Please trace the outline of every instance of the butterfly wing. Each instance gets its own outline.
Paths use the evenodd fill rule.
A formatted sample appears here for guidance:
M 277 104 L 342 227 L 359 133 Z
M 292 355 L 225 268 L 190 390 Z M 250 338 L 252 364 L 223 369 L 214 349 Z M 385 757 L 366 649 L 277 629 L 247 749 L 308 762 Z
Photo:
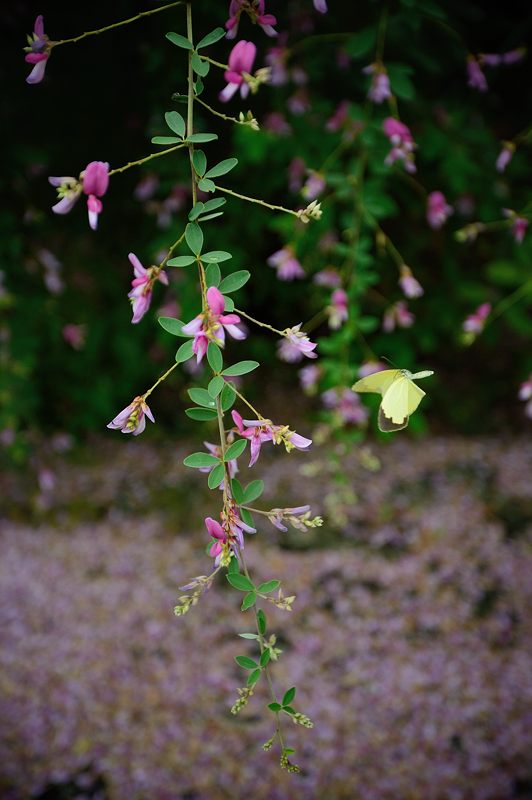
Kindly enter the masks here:
M 356 382 L 352 388 L 357 392 L 374 392 L 379 393 L 384 396 L 394 382 L 403 376 L 401 370 L 394 369 L 392 370 L 383 370 L 365 377 Z
M 402 374 L 389 388 L 383 397 L 379 412 L 378 422 L 380 430 L 384 432 L 391 432 L 403 429 L 408 425 L 409 417 L 417 408 L 425 394 L 415 383 Z

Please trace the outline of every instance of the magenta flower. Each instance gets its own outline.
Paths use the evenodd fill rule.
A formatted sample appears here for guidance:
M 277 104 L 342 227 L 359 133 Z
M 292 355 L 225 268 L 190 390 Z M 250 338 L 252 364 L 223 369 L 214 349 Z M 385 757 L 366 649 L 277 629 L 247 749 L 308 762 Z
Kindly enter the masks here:
M 501 173 L 504 172 L 507 166 L 511 160 L 515 151 L 515 143 L 507 141 L 503 143 L 503 147 L 500 152 L 497 158 L 496 163 L 496 167 L 497 171 Z
M 99 198 L 105 195 L 109 184 L 109 166 L 108 162 L 94 161 L 89 163 L 81 176 L 83 180 L 83 192 L 88 196 L 87 201 L 89 224 L 92 230 L 96 230 L 98 223 L 98 217 L 103 208 L 102 202 Z
M 251 467 L 255 464 L 259 457 L 262 443 L 273 440 L 273 427 L 270 420 L 244 420 L 236 410 L 232 410 L 232 417 L 239 434 L 250 441 L 250 446 L 251 458 L 248 466 Z
M 469 55 L 467 61 L 467 72 L 468 80 L 467 85 L 479 91 L 484 92 L 488 90 L 488 84 L 479 62 L 475 56 Z
M 259 25 L 267 36 L 274 37 L 278 35 L 273 27 L 277 22 L 276 16 L 269 14 L 264 14 L 265 4 L 264 0 L 231 0 L 229 10 L 229 18 L 224 25 L 228 32 L 226 36 L 227 40 L 236 38 L 241 13 L 244 11 L 248 14 L 252 22 Z
M 319 12 L 324 14 L 327 13 L 328 9 L 326 0 L 313 0 L 314 8 Z
M 295 363 L 301 360 L 305 356 L 312 359 L 317 358 L 317 354 L 313 352 L 318 345 L 310 341 L 307 335 L 300 331 L 302 323 L 295 326 L 285 330 L 282 335 L 284 337 L 278 346 L 278 355 L 280 359 L 290 363 Z
M 35 84 L 40 83 L 43 79 L 48 58 L 49 58 L 51 47 L 48 36 L 46 36 L 44 32 L 43 15 L 38 15 L 35 21 L 32 37 L 28 36 L 28 47 L 24 48 L 27 53 L 25 57 L 26 62 L 35 65 L 26 79 L 27 84 Z
M 399 120 L 392 117 L 388 117 L 384 119 L 382 127 L 385 135 L 389 138 L 392 148 L 385 160 L 385 164 L 390 165 L 398 160 L 402 160 L 406 171 L 412 173 L 416 172 L 416 167 L 414 162 L 413 151 L 416 146 L 409 128 Z
M 309 201 L 316 199 L 324 190 L 326 186 L 326 181 L 322 174 L 313 170 L 311 170 L 307 179 L 301 191 L 302 196 Z
M 209 452 L 211 454 L 218 458 L 222 459 L 222 454 L 220 445 L 216 445 L 208 442 L 204 442 L 204 445 Z M 235 477 L 239 470 L 237 460 L 234 459 L 227 462 L 230 479 Z M 208 466 L 199 468 L 200 472 L 208 474 L 214 469 L 214 466 Z M 219 489 L 223 489 L 225 485 L 225 475 L 221 480 L 218 487 Z
M 155 422 L 153 415 L 143 396 L 136 396 L 134 400 L 113 419 L 107 426 L 110 429 L 121 430 L 122 433 L 129 434 L 138 435 L 144 431 L 146 423 L 146 416 L 150 421 Z
M 277 279 L 284 281 L 290 281 L 305 277 L 305 271 L 297 259 L 291 246 L 288 245 L 273 253 L 267 260 L 267 264 L 277 270 Z
M 518 395 L 519 399 L 526 402 L 525 411 L 525 415 L 530 419 L 532 419 L 532 372 L 527 381 L 523 382 L 520 387 Z
M 415 320 L 415 317 L 409 310 L 406 302 L 402 300 L 395 303 L 387 309 L 384 315 L 382 327 L 384 331 L 388 333 L 394 330 L 396 326 L 402 328 L 407 328 L 412 326 Z
M 402 265 L 400 271 L 399 285 L 407 298 L 416 298 L 422 296 L 424 292 L 423 288 L 414 276 L 410 268 L 405 265 Z
M 428 223 L 433 229 L 437 229 L 441 228 L 448 218 L 453 212 L 453 208 L 446 201 L 444 194 L 440 191 L 434 191 L 429 194 L 427 200 L 427 209 L 426 214 Z
M 515 216 L 512 225 L 512 233 L 516 242 L 520 245 L 522 243 L 527 229 L 529 225 L 529 220 L 523 217 Z
M 358 394 L 346 387 L 340 387 L 327 390 L 322 395 L 322 401 L 325 407 L 333 411 L 338 421 L 341 425 L 348 424 L 362 426 L 366 424 L 368 417 L 368 411 L 362 403 Z
M 229 56 L 229 68 L 224 74 L 227 84 L 224 90 L 219 94 L 219 99 L 224 102 L 229 101 L 240 87 L 240 94 L 243 99 L 249 94 L 250 87 L 248 82 L 256 55 L 256 46 L 251 42 L 240 40 L 233 48 Z
M 223 348 L 225 341 L 225 330 L 236 340 L 246 339 L 246 333 L 237 326 L 241 321 L 237 314 L 223 314 L 225 302 L 222 293 L 215 287 L 210 287 L 207 291 L 207 305 L 205 311 L 196 316 L 192 321 L 183 326 L 182 331 L 187 335 L 194 336 L 193 349 L 198 365 L 206 353 L 209 341 L 213 341 Z
M 214 540 L 210 548 L 209 553 L 211 557 L 216 558 L 218 563 L 224 549 L 224 545 L 227 545 L 228 538 L 228 534 L 217 521 L 210 517 L 205 518 L 205 523 L 209 534 Z
M 331 132 L 336 132 L 342 128 L 349 121 L 349 111 L 350 105 L 347 100 L 343 100 L 338 105 L 334 113 L 326 122 L 326 129 Z
M 348 318 L 348 296 L 344 289 L 339 288 L 332 292 L 330 306 L 328 307 L 329 323 L 329 327 L 334 330 L 338 330 Z
M 368 93 L 368 98 L 376 104 L 380 104 L 392 96 L 389 78 L 385 68 L 382 64 L 374 63 L 363 68 L 362 72 L 372 76 L 370 87 Z
M 475 335 L 479 335 L 483 330 L 485 326 L 486 320 L 491 311 L 491 303 L 483 303 L 478 307 L 474 313 L 466 318 L 463 324 L 463 330 L 467 333 Z
M 132 282 L 132 288 L 128 295 L 133 307 L 133 312 L 132 323 L 135 324 L 139 322 L 148 310 L 151 302 L 154 283 L 158 280 L 165 285 L 168 285 L 168 277 L 164 270 L 157 266 L 152 266 L 147 269 L 142 265 L 137 256 L 133 253 L 129 253 L 128 258 L 134 269 L 134 278 Z

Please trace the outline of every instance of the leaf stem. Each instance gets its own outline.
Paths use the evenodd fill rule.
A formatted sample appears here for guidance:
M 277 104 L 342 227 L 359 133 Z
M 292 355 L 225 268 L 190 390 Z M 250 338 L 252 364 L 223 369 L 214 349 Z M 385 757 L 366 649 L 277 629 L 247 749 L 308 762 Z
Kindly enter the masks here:
M 265 328 L 278 335 L 282 337 L 285 335 L 283 332 L 268 324 L 260 321 L 254 318 L 242 310 L 235 307 L 234 311 L 238 314 L 245 317 L 245 318 L 259 326 Z
M 166 155 L 186 146 L 185 143 L 183 143 L 150 155 L 138 160 L 130 162 L 123 166 L 109 171 L 108 175 L 111 176 L 115 174 L 121 173 L 132 167 L 141 165 L 149 161 Z
M 270 204 L 263 200 L 247 196 L 215 184 L 216 190 L 223 192 L 242 200 L 261 205 L 271 210 L 284 212 L 299 218 L 299 213 L 295 211 L 278 205 Z
M 174 363 L 156 382 L 150 389 L 145 392 L 143 396 L 144 401 L 156 388 L 156 387 L 168 377 L 178 365 L 177 363 Z

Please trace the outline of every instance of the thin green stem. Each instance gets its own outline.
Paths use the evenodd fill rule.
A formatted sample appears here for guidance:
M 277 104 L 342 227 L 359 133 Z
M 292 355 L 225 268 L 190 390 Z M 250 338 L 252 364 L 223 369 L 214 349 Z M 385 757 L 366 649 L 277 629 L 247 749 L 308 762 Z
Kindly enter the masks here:
M 384 47 L 388 15 L 389 10 L 387 4 L 382 12 L 379 22 L 379 26 L 378 30 L 376 50 L 376 57 L 375 59 L 377 63 L 382 63 L 383 59 Z
M 132 167 L 139 166 L 149 161 L 166 155 L 177 150 L 187 146 L 185 143 L 180 144 L 156 153 L 151 154 L 141 159 L 130 162 L 123 166 L 109 171 L 109 176 L 123 172 Z
M 142 12 L 132 17 L 104 27 L 91 31 L 86 32 L 76 37 L 55 41 L 49 43 L 51 47 L 55 47 L 61 45 L 69 43 L 75 43 L 87 37 L 100 34 L 124 25 L 126 25 L 144 17 L 150 16 L 159 12 L 182 4 L 184 0 L 179 0 L 154 9 Z
M 184 238 L 185 234 L 184 231 L 179 238 L 171 245 L 165 257 L 162 261 L 159 266 L 164 269 L 164 267 L 171 257 L 176 248 L 180 245 Z
M 146 393 L 142 396 L 144 400 L 156 389 L 158 385 L 166 379 L 173 371 L 178 365 L 177 363 L 174 363 L 156 382 Z
M 253 406 L 236 388 L 233 383 L 233 389 L 240 400 L 246 404 L 255 415 L 257 419 L 267 421 Z
M 260 205 L 274 211 L 280 211 L 292 215 L 299 218 L 299 213 L 295 211 L 278 205 L 270 204 L 263 200 L 243 195 L 232 190 L 216 185 L 215 186 L 216 190 L 226 193 L 239 199 Z
M 215 66 L 216 66 L 224 70 L 228 70 L 229 69 L 229 65 L 219 62 L 207 56 L 202 54 L 202 58 Z
M 198 102 L 209 111 L 209 112 L 225 121 L 231 122 L 236 124 L 250 126 L 249 122 L 245 120 L 240 120 L 235 117 L 232 117 L 218 111 L 209 105 L 203 100 L 198 96 L 196 94 L 195 98 L 196 102 Z
M 327 309 L 322 309 L 314 315 L 311 319 L 302 326 L 305 333 L 309 333 L 321 324 L 327 316 Z
M 235 307 L 234 311 L 238 314 L 245 317 L 245 318 L 259 326 L 265 328 L 278 335 L 282 337 L 286 334 L 283 332 L 268 324 L 260 321 L 254 318 L 242 310 Z
M 508 310 L 513 305 L 518 302 L 530 292 L 532 291 L 532 279 L 524 284 L 507 297 L 502 299 L 495 307 L 485 325 L 485 327 L 493 322 Z

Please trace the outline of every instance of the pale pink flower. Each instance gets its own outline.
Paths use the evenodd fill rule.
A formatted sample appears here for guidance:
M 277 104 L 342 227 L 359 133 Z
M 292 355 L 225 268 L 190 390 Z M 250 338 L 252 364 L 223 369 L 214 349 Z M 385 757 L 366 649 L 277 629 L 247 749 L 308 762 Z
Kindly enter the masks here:
M 294 526 L 303 530 L 307 530 L 302 521 L 298 520 L 299 517 L 303 517 L 308 518 L 310 510 L 310 504 L 297 507 L 279 508 L 272 509 L 268 514 L 269 521 L 278 529 L 283 532 L 287 532 L 288 528 L 284 525 L 283 521 L 286 517 Z
M 388 333 L 394 330 L 396 326 L 402 328 L 407 328 L 412 326 L 415 320 L 415 317 L 409 310 L 406 302 L 402 300 L 395 303 L 387 309 L 384 315 L 382 327 L 384 331 Z
M 384 363 L 380 361 L 371 360 L 369 361 L 363 362 L 358 371 L 358 377 L 361 378 L 371 375 L 388 368 Z
M 295 157 L 291 161 L 288 167 L 288 183 L 290 191 L 295 193 L 300 190 L 305 172 L 306 171 L 305 162 L 299 157 Z
M 406 297 L 411 299 L 419 297 L 423 295 L 424 291 L 421 285 L 414 276 L 410 268 L 403 264 L 401 267 L 400 272 L 399 284 Z
M 525 410 L 525 414 L 528 418 L 532 419 L 532 372 L 527 381 L 523 382 L 520 387 L 518 395 L 519 399 L 526 402 Z
M 517 63 L 522 60 L 526 53 L 526 48 L 522 47 L 501 54 L 485 53 L 481 53 L 478 57 L 480 62 L 485 65 L 494 67 L 502 65 L 509 65 Z
M 62 331 L 62 335 L 65 341 L 75 350 L 81 350 L 85 344 L 86 334 L 86 326 L 81 324 L 76 324 L 70 323 L 63 326 Z
M 265 130 L 280 136 L 287 136 L 292 132 L 292 128 L 286 119 L 286 117 L 280 112 L 269 112 L 264 118 L 261 123 L 261 127 Z
M 503 146 L 500 152 L 496 161 L 496 168 L 498 172 L 504 172 L 507 166 L 511 160 L 515 151 L 515 146 L 513 142 L 505 141 L 507 142 L 503 142 Z
M 324 14 L 327 13 L 328 9 L 326 0 L 313 0 L 313 2 L 315 9 L 319 12 Z
M 349 112 L 350 104 L 346 99 L 340 102 L 332 116 L 328 119 L 325 126 L 328 131 L 335 132 L 341 129 L 349 119 Z
M 322 371 L 320 367 L 314 364 L 310 364 L 300 369 L 298 373 L 301 385 L 304 391 L 308 394 L 314 394 L 316 389 L 317 384 L 321 376 Z
M 256 46 L 251 42 L 240 40 L 233 48 L 229 56 L 229 69 L 224 73 L 224 77 L 227 82 L 225 89 L 220 93 L 219 98 L 221 101 L 226 102 L 230 100 L 236 92 L 240 89 L 240 94 L 243 99 L 249 94 L 250 88 L 246 79 L 251 73 L 256 54 Z
M 382 64 L 374 63 L 369 65 L 362 70 L 363 73 L 372 76 L 370 87 L 368 93 L 368 97 L 373 103 L 380 104 L 392 96 L 389 79 L 388 75 L 385 68 Z
M 38 15 L 35 21 L 33 35 L 28 37 L 28 47 L 24 48 L 27 53 L 24 60 L 34 66 L 26 80 L 27 84 L 35 84 L 39 83 L 43 80 L 46 66 L 51 50 L 51 46 L 49 42 L 49 38 L 44 32 L 43 15 Z
M 520 245 L 522 243 L 527 229 L 529 225 L 529 220 L 522 217 L 517 216 L 513 219 L 512 228 L 512 233 L 516 242 Z
M 392 117 L 388 117 L 384 119 L 382 126 L 385 135 L 389 138 L 392 148 L 385 159 L 385 164 L 390 165 L 394 163 L 398 160 L 402 161 L 406 171 L 412 173 L 416 172 L 416 167 L 414 162 L 413 151 L 416 146 L 409 128 L 399 120 Z
M 60 215 L 69 213 L 76 203 L 82 192 L 82 185 L 79 180 L 71 176 L 63 176 L 59 177 L 48 177 L 49 183 L 57 189 L 59 200 L 52 208 L 53 212 Z
M 317 285 L 332 288 L 337 288 L 341 286 L 342 280 L 338 272 L 334 268 L 328 267 L 322 270 L 321 270 L 314 275 L 313 282 Z
M 442 227 L 448 218 L 453 212 L 453 208 L 446 201 L 444 194 L 440 191 L 432 191 L 427 198 L 427 209 L 426 214 L 429 225 L 434 229 L 438 229 Z
M 289 79 L 289 75 L 286 64 L 289 53 L 288 47 L 280 46 L 269 48 L 265 56 L 265 61 L 270 69 L 270 85 L 277 86 L 285 85 Z
M 368 411 L 362 403 L 358 394 L 346 387 L 340 387 L 327 390 L 322 395 L 322 401 L 326 408 L 334 412 L 338 420 L 342 424 L 349 424 L 361 426 L 366 424 L 368 417 Z
M 463 330 L 467 333 L 478 335 L 483 331 L 487 318 L 491 311 L 491 303 L 483 303 L 478 307 L 474 313 L 466 318 L 463 324 Z
M 265 4 L 264 0 L 231 0 L 229 8 L 229 18 L 226 22 L 225 27 L 228 32 L 226 36 L 227 40 L 236 38 L 241 13 L 244 11 L 248 14 L 252 22 L 259 25 L 267 36 L 274 37 L 278 35 L 273 27 L 277 22 L 276 16 L 269 14 L 265 14 Z
M 280 359 L 290 363 L 295 363 L 301 360 L 305 356 L 312 359 L 317 358 L 317 354 L 314 351 L 318 344 L 311 342 L 306 334 L 300 331 L 302 323 L 285 330 L 283 339 L 278 346 L 278 355 Z
M 276 269 L 278 279 L 284 281 L 291 281 L 295 279 L 305 278 L 305 271 L 297 259 L 291 246 L 287 245 L 269 256 L 266 263 L 271 267 Z
M 324 190 L 326 186 L 326 182 L 324 176 L 320 173 L 310 169 L 309 175 L 304 185 L 301 190 L 301 194 L 306 200 L 311 201 L 317 198 Z
M 487 91 L 488 87 L 487 81 L 481 67 L 479 62 L 475 56 L 471 55 L 467 57 L 467 66 L 468 86 L 482 92 Z
M 299 116 L 304 114 L 311 108 L 311 104 L 309 94 L 306 88 L 300 88 L 288 98 L 287 105 L 289 109 L 294 115 Z
M 148 200 L 152 197 L 159 187 L 160 181 L 159 177 L 153 173 L 143 176 L 134 189 L 134 197 L 139 201 L 143 202 Z
M 130 404 L 117 415 L 107 426 L 109 429 L 121 430 L 122 433 L 129 434 L 138 435 L 144 431 L 146 423 L 146 416 L 150 421 L 155 422 L 153 415 L 143 396 L 136 396 Z
M 213 341 L 223 347 L 225 343 L 225 330 L 234 338 L 240 340 L 246 338 L 246 333 L 237 326 L 241 321 L 239 315 L 232 313 L 224 315 L 224 297 L 216 287 L 210 287 L 207 291 L 207 309 L 198 315 L 190 322 L 183 326 L 182 331 L 187 335 L 194 336 L 193 349 L 198 365 L 206 353 L 209 341 Z
M 338 330 L 348 318 L 348 296 L 344 289 L 339 288 L 332 292 L 331 298 L 331 302 L 328 308 L 329 323 L 329 327 L 334 330 Z
M 294 448 L 302 450 L 306 449 L 312 444 L 312 440 L 306 438 L 289 429 L 287 426 L 274 425 L 271 420 L 266 419 L 254 420 L 244 420 L 236 410 L 232 410 L 232 417 L 237 427 L 237 431 L 242 437 L 247 438 L 250 442 L 250 446 L 251 458 L 249 464 L 250 467 L 255 464 L 260 454 L 262 443 L 272 441 L 276 444 L 284 443 L 288 452 Z
M 131 300 L 133 311 L 132 323 L 135 324 L 141 320 L 150 307 L 154 283 L 158 280 L 164 285 L 168 285 L 168 276 L 159 266 L 152 266 L 146 269 L 134 253 L 129 253 L 128 258 L 134 270 L 134 278 L 132 282 L 132 288 L 127 297 Z

